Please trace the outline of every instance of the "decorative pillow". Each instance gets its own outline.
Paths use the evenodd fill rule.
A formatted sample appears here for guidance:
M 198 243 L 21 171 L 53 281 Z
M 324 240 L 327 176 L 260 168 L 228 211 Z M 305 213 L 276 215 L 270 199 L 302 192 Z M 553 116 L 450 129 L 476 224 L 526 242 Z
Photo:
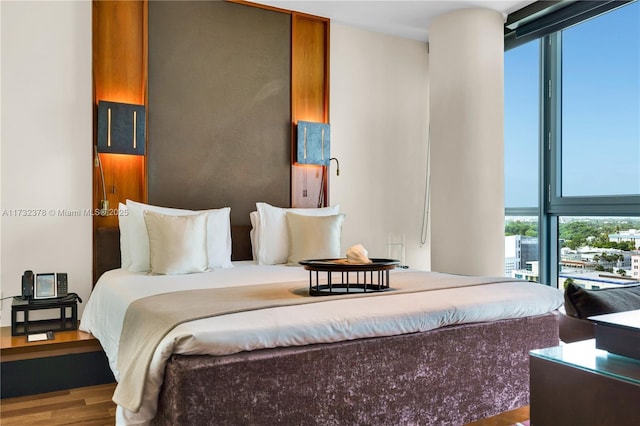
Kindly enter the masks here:
M 131 254 L 129 242 L 128 225 L 128 210 L 125 204 L 119 203 L 118 210 L 118 219 L 120 234 L 121 267 L 123 269 L 129 269 L 132 262 L 131 258 Z
M 319 216 L 308 216 L 287 212 L 286 219 L 288 227 L 289 243 L 289 248 L 288 265 L 297 265 L 300 260 L 310 259 L 339 258 L 341 255 L 341 230 L 344 219 L 344 215 Z
M 288 262 L 289 246 L 286 213 L 289 212 L 309 216 L 322 216 L 335 215 L 339 213 L 339 205 L 323 208 L 280 208 L 272 206 L 266 203 L 258 202 L 256 205 L 258 213 L 259 223 L 259 228 L 257 234 L 257 260 L 260 265 L 284 264 Z
M 564 305 L 567 315 L 583 319 L 597 315 L 640 309 L 640 285 L 627 286 L 616 288 L 611 288 L 592 290 L 588 290 L 574 284 L 568 284 L 564 292 Z
M 159 214 L 151 211 L 144 211 L 144 218 L 149 237 L 150 261 L 151 272 L 157 274 L 184 274 L 200 272 L 205 272 L 208 268 L 207 245 L 207 213 L 180 216 Z
M 150 211 L 161 214 L 174 216 L 187 215 L 194 215 L 202 213 L 208 213 L 207 226 L 207 250 L 209 261 L 209 269 L 231 267 L 231 246 L 230 211 L 229 207 L 201 211 L 197 211 L 160 207 L 127 200 L 126 203 L 129 214 L 127 220 L 127 225 L 129 237 L 129 247 L 131 255 L 131 264 L 128 269 L 133 272 L 149 272 L 150 266 L 149 238 L 143 215 L 144 211 Z

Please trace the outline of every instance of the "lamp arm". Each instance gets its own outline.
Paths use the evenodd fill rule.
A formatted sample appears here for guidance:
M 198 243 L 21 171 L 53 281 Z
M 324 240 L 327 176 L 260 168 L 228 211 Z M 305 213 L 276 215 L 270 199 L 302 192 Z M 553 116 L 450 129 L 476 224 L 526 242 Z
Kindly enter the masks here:
M 330 164 L 331 160 L 335 160 L 336 164 L 337 164 L 336 171 L 336 175 L 339 176 L 340 174 L 340 165 L 338 159 L 334 157 L 333 157 L 331 158 L 330 158 L 329 162 Z
M 323 207 L 324 203 L 324 199 L 325 181 L 325 173 L 326 167 L 322 167 L 322 172 L 320 188 L 318 197 L 317 206 L 319 208 Z
M 99 168 L 101 181 L 102 185 L 103 198 L 100 203 L 100 216 L 106 216 L 108 212 L 108 202 L 106 194 L 106 190 L 103 169 L 102 164 L 98 152 L 97 145 L 94 145 L 94 154 L 95 158 L 94 159 L 95 165 Z

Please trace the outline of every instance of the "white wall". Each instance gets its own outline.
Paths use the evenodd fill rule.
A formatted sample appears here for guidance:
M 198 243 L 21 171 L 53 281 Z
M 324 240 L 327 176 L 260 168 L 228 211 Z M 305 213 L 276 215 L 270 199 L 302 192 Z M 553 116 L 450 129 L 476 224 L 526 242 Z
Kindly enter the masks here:
M 92 284 L 92 220 L 90 216 L 66 217 L 60 215 L 58 209 L 73 211 L 92 208 L 92 160 L 91 144 L 92 134 L 91 1 L 25 2 L 1 2 L 0 6 L 1 24 L 1 202 L 0 286 L 4 297 L 21 294 L 21 274 L 28 268 L 36 272 L 67 272 L 69 276 L 69 291 L 78 293 L 86 303 Z M 3 301 L 2 325 L 10 325 L 10 299 Z M 26 212 L 40 216 L 23 216 Z M 79 304 L 80 313 L 84 304 Z
M 429 244 L 420 245 L 427 165 L 428 117 L 428 53 L 426 43 L 370 32 L 332 22 L 330 46 L 330 118 L 332 138 L 332 155 L 340 160 L 340 176 L 335 176 L 335 161 L 331 165 L 330 202 L 341 205 L 341 211 L 347 215 L 343 227 L 343 250 L 359 242 L 368 249 L 370 257 L 387 257 L 386 244 L 388 233 L 405 234 L 406 263 L 413 268 L 430 269 Z
M 430 26 L 430 52 L 431 156 L 432 250 L 431 265 L 434 271 L 474 275 L 504 275 L 504 243 L 503 88 L 503 18 L 500 13 L 486 9 L 465 9 L 443 15 L 434 20 Z

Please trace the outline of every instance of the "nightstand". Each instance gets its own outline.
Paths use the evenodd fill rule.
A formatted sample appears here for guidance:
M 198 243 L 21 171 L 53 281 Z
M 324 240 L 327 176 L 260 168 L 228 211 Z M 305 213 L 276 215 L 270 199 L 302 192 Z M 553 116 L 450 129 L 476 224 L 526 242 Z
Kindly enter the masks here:
M 115 380 L 109 366 L 107 358 L 98 340 L 90 334 L 78 330 L 54 332 L 54 339 L 34 342 L 27 342 L 27 335 L 11 336 L 11 326 L 0 327 L 0 376 L 2 377 L 1 398 L 14 397 L 114 382 Z
M 531 423 L 537 426 L 556 425 L 572 425 L 589 426 L 614 425 L 619 426 L 636 425 L 640 416 L 640 360 L 609 353 L 595 348 L 595 339 L 591 339 L 545 349 L 530 351 L 530 407 Z

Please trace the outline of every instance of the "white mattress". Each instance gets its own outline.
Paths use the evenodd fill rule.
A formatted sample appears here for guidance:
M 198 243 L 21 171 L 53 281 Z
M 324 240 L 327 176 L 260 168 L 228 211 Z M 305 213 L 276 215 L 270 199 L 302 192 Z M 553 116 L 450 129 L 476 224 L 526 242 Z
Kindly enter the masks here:
M 562 294 L 557 290 L 543 285 L 518 281 L 511 281 L 484 285 L 406 294 L 391 294 L 381 297 L 339 300 L 329 297 L 331 303 L 314 303 L 231 314 L 193 321 L 179 325 L 162 340 L 153 357 L 145 387 L 142 407 L 137 414 L 118 407 L 117 424 L 145 424 L 155 416 L 158 393 L 162 382 L 165 363 L 172 353 L 222 355 L 257 349 L 331 342 L 361 338 L 426 331 L 449 325 L 540 315 L 555 310 L 563 304 Z M 101 277 L 93 291 L 82 316 L 81 329 L 91 333 L 101 342 L 117 381 L 120 377 L 117 368 L 118 342 L 128 304 L 142 297 L 184 289 L 210 288 L 294 281 L 308 282 L 309 272 L 299 267 L 276 266 L 259 266 L 252 262 L 234 262 L 234 267 L 207 273 L 172 276 L 158 276 L 130 272 L 120 269 L 107 272 Z M 401 274 L 404 270 L 393 270 L 390 281 L 393 288 L 393 274 Z

